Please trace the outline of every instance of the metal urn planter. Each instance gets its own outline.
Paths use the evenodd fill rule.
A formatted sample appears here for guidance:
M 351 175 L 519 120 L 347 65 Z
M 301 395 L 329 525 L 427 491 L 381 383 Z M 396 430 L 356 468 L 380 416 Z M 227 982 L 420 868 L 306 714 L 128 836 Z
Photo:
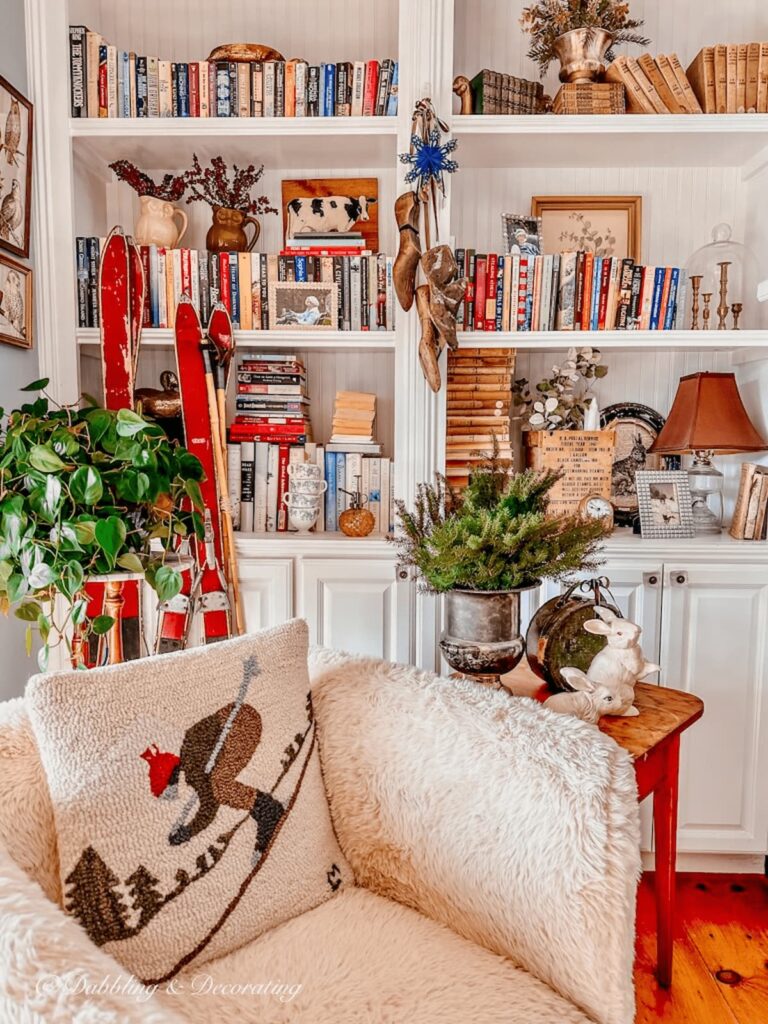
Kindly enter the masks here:
M 562 34 L 554 43 L 554 48 L 561 65 L 559 76 L 561 82 L 573 84 L 591 83 L 605 72 L 606 55 L 613 41 L 613 34 L 599 27 L 586 27 L 572 30 Z
M 441 636 L 440 647 L 447 662 L 456 671 L 489 685 L 500 686 L 500 676 L 512 670 L 520 661 L 525 650 L 525 642 L 520 633 L 520 594 L 532 586 L 509 591 L 475 591 L 456 589 L 445 593 L 445 627 Z

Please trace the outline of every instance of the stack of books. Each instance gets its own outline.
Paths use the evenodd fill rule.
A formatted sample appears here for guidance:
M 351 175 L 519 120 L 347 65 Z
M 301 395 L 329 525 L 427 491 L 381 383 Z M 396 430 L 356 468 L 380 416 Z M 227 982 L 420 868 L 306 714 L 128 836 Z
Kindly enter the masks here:
M 286 249 L 280 254 L 238 252 L 214 253 L 183 248 L 173 249 L 155 246 L 141 246 L 140 251 L 147 285 L 143 321 L 147 328 L 170 328 L 174 326 L 176 306 L 181 293 L 188 294 L 205 323 L 216 301 L 224 302 L 236 327 L 242 330 L 277 330 L 282 306 L 274 292 L 274 286 L 282 282 L 328 283 L 333 300 L 330 305 L 335 311 L 334 329 L 364 331 L 395 330 L 395 304 L 392 278 L 393 258 L 363 249 L 350 240 L 343 245 L 303 246 L 305 240 L 296 237 L 291 242 L 302 241 L 302 247 Z M 76 240 L 78 323 L 81 328 L 98 327 L 100 320 L 98 283 L 100 254 L 105 238 L 80 236 Z
M 704 113 L 768 113 L 768 42 L 753 42 L 744 44 L 720 45 L 705 47 L 697 55 L 687 70 L 687 77 Z
M 593 252 L 565 252 L 553 255 L 531 256 L 481 254 L 471 249 L 456 249 L 456 258 L 468 281 L 465 299 L 458 313 L 458 328 L 463 330 L 515 332 L 540 331 L 663 330 L 684 329 L 686 281 L 685 272 L 677 267 L 645 266 L 628 259 L 596 256 Z
M 81 25 L 70 27 L 71 117 L 233 117 L 396 116 L 398 96 L 398 62 L 391 59 L 360 61 L 324 62 L 313 66 L 302 60 L 238 62 L 173 62 L 118 49 L 96 33 Z
M 484 69 L 470 81 L 474 114 L 494 114 L 498 115 L 535 114 L 543 112 L 543 87 L 540 82 L 532 81 Z
M 344 451 L 332 451 L 331 447 L 309 442 L 300 445 L 249 440 L 240 442 L 230 440 L 228 447 L 228 479 L 236 529 L 249 533 L 271 533 L 288 531 L 288 523 L 283 496 L 288 492 L 289 480 L 288 468 L 291 463 L 308 461 L 320 467 L 322 477 L 328 485 L 317 523 L 313 528 L 315 532 L 338 532 L 338 515 L 349 507 L 350 498 L 346 492 L 356 490 L 359 482 L 367 507 L 375 517 L 374 533 L 385 534 L 393 530 L 392 492 L 393 464 L 389 458 Z
M 752 463 L 742 463 L 739 491 L 729 532 L 732 537 L 743 540 L 765 540 L 768 523 L 768 468 Z
M 241 360 L 237 370 L 236 417 L 229 430 L 232 441 L 273 441 L 288 444 L 302 444 L 312 439 L 306 369 L 302 360 L 296 354 L 274 353 L 264 354 L 254 353 Z
M 608 82 L 601 83 L 565 84 L 558 91 L 553 102 L 552 112 L 557 115 L 611 115 L 624 114 L 626 110 L 624 85 Z
M 455 489 L 466 486 L 472 467 L 492 453 L 495 437 L 501 458 L 511 459 L 510 430 L 510 399 L 515 359 L 514 351 L 500 348 L 477 349 L 463 348 L 448 353 L 446 465 L 446 479 Z
M 609 66 L 605 76 L 606 81 L 623 85 L 625 89 L 627 113 L 669 114 L 691 114 L 702 113 L 702 108 L 676 53 L 658 55 L 655 59 L 648 54 L 644 54 L 638 59 L 622 55 L 614 60 Z
M 376 398 L 375 394 L 346 391 L 336 392 L 332 426 L 331 445 L 356 446 L 345 450 L 362 452 L 368 447 L 374 445 L 374 424 L 376 412 Z

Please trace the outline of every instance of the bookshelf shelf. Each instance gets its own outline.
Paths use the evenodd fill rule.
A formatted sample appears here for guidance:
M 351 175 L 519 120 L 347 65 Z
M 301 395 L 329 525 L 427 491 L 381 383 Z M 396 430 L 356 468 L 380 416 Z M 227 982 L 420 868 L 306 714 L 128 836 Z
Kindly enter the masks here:
M 395 549 L 388 543 L 385 534 L 372 534 L 363 538 L 349 537 L 339 531 L 310 533 L 285 532 L 281 533 L 235 533 L 236 546 L 243 555 L 268 557 L 271 555 L 284 558 L 305 553 L 317 555 L 321 549 L 324 558 L 337 553 L 344 558 L 354 554 L 361 557 L 387 557 L 395 558 Z
M 75 153 L 89 159 L 96 170 L 111 180 L 108 162 L 127 155 L 139 166 L 150 168 L 180 167 L 190 162 L 194 151 L 204 161 L 224 151 L 229 161 L 251 161 L 257 158 L 268 169 L 282 170 L 320 166 L 334 169 L 350 167 L 371 168 L 390 166 L 396 159 L 397 117 L 347 117 L 313 118 L 148 118 L 70 119 L 69 130 Z M 264 142 L 264 146 L 255 151 L 254 146 Z
M 453 119 L 453 132 L 467 143 L 459 150 L 463 167 L 644 167 L 651 166 L 740 167 L 746 177 L 768 146 L 768 114 L 736 114 L 732 115 L 515 115 L 456 115 Z
M 395 347 L 395 333 L 387 331 L 359 332 L 320 331 L 313 333 L 306 331 L 260 331 L 235 331 L 238 351 L 253 349 L 295 349 L 340 352 L 370 352 L 393 351 Z M 142 332 L 141 345 L 156 348 L 171 348 L 173 344 L 173 331 L 169 329 L 146 329 Z M 76 333 L 79 346 L 99 346 L 99 329 L 91 328 L 81 329 Z
M 460 347 L 474 347 L 483 348 L 508 347 L 531 352 L 561 351 L 573 346 L 590 346 L 605 351 L 626 352 L 663 351 L 768 352 L 768 330 L 745 331 L 595 331 L 525 332 L 460 332 L 459 337 Z

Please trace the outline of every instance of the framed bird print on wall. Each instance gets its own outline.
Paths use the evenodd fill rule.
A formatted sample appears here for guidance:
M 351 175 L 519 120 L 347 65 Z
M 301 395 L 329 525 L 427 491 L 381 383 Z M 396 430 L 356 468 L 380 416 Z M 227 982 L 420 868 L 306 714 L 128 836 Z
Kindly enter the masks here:
M 30 214 L 32 185 L 33 105 L 7 81 L 0 76 L 0 247 L 25 258 L 29 256 L 30 240 Z
M 32 269 L 0 253 L 0 342 L 28 349 L 32 348 L 32 324 L 33 308 Z

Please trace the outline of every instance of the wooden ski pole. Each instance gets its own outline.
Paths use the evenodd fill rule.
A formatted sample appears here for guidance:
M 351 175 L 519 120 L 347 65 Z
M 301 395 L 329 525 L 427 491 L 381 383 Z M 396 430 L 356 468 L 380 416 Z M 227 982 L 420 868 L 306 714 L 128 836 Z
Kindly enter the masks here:
M 217 486 L 222 517 L 227 574 L 231 585 L 234 608 L 235 629 L 238 635 L 243 635 L 245 631 L 244 615 L 242 609 L 234 537 L 234 531 L 231 506 L 227 483 L 225 448 L 222 448 L 220 419 L 214 378 L 213 357 L 210 346 L 203 341 L 202 349 L 205 369 L 205 377 L 211 427 L 211 439 L 216 469 Z

